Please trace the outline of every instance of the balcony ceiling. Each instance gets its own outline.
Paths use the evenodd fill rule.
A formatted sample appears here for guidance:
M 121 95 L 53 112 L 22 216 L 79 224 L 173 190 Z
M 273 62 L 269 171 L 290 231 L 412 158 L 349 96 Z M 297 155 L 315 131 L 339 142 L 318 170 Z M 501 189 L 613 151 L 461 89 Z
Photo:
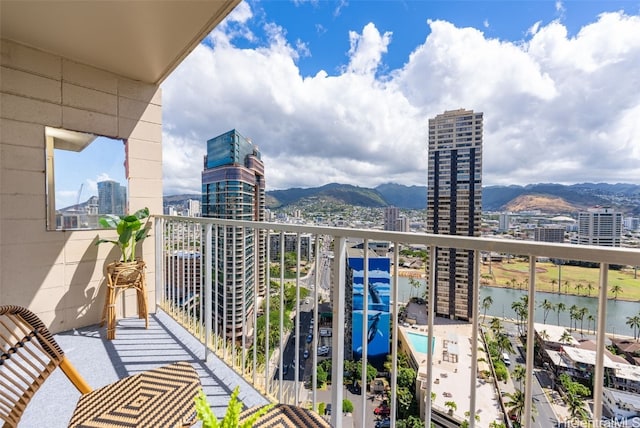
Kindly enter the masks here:
M 42 1 L 2 0 L 0 4 L 0 35 L 4 38 L 136 80 L 154 84 L 160 84 L 172 71 L 241 0 L 95 1 L 62 1 L 54 0 Z

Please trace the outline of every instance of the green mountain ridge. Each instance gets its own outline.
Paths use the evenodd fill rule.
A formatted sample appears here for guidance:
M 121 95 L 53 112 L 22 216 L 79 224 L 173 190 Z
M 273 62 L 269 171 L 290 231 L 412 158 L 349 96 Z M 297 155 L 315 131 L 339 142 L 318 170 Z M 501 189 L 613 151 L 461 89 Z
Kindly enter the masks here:
M 625 183 L 610 184 L 606 183 L 584 183 L 569 185 L 550 183 L 540 183 L 523 186 L 491 186 L 483 187 L 482 211 L 503 211 L 510 203 L 523 195 L 542 196 L 560 198 L 576 211 L 595 206 L 611 206 L 627 215 L 640 215 L 640 185 Z M 303 205 L 313 203 L 338 203 L 373 208 L 377 207 L 394 206 L 406 209 L 425 209 L 427 202 L 427 186 L 409 186 L 393 183 L 386 183 L 373 188 L 369 188 L 337 183 L 331 183 L 319 187 L 266 191 L 266 206 L 271 209 L 284 208 L 291 205 Z M 164 206 L 185 204 L 188 199 L 200 199 L 200 194 L 164 196 Z

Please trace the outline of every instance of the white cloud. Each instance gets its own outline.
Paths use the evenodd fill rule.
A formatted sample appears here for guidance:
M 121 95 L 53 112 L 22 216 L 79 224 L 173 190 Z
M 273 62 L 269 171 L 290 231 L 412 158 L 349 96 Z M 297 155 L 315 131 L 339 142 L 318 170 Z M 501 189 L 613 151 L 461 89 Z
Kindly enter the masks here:
M 485 28 L 489 28 L 490 26 L 489 20 L 487 19 L 486 18 L 483 22 L 484 29 Z
M 349 53 L 350 61 L 346 71 L 358 74 L 369 74 L 375 72 L 382 58 L 382 54 L 387 52 L 387 48 L 391 40 L 391 33 L 387 32 L 382 36 L 373 23 L 369 23 L 364 28 L 361 35 L 354 31 L 349 31 L 350 47 Z
M 234 128 L 257 143 L 265 161 L 267 189 L 316 186 L 336 181 L 370 187 L 387 182 L 426 185 L 426 163 L 427 119 L 443 111 L 462 107 L 485 112 L 483 181 L 484 185 L 547 182 L 617 181 L 640 182 L 640 72 L 640 18 L 619 13 L 603 14 L 571 38 L 560 22 L 532 24 L 529 41 L 516 43 L 486 37 L 479 29 L 457 27 L 445 21 L 430 21 L 431 32 L 422 45 L 417 46 L 402 68 L 379 76 L 384 54 L 393 47 L 390 31 L 382 35 L 373 22 L 350 32 L 349 63 L 336 76 L 320 70 L 315 76 L 303 77 L 295 61 L 307 53 L 304 42 L 286 40 L 285 30 L 273 24 L 266 27 L 270 36 L 268 44 L 250 50 L 234 47 L 233 38 L 252 34 L 246 25 L 252 13 L 245 10 L 240 16 L 247 19 L 218 27 L 212 35 L 212 46 L 199 46 L 163 85 L 164 119 L 163 154 L 165 193 L 199 192 L 206 140 Z

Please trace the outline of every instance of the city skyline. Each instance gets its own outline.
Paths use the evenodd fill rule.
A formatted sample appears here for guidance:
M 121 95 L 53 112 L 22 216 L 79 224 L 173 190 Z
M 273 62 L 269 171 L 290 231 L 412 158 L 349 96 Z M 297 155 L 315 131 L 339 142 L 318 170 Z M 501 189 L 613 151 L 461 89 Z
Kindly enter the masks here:
M 268 190 L 316 186 L 331 182 L 373 186 L 385 182 L 424 186 L 427 172 L 420 160 L 426 155 L 426 119 L 442 111 L 464 107 L 485 112 L 485 185 L 511 184 L 640 181 L 637 118 L 640 106 L 635 69 L 640 60 L 640 17 L 636 6 L 628 2 L 481 2 L 477 3 L 438 2 L 272 3 L 243 2 L 211 36 L 199 46 L 163 85 L 164 127 L 163 135 L 165 194 L 187 193 L 198 186 L 188 167 L 199 160 L 201 151 L 194 143 L 203 134 L 210 135 L 238 125 L 248 137 L 257 140 L 270 176 Z

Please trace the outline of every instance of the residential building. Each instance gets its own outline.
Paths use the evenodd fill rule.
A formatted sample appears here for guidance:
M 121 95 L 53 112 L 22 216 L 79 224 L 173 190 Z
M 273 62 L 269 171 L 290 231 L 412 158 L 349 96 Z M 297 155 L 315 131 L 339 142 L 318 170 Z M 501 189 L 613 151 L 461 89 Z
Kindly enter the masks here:
M 508 213 L 500 213 L 499 216 L 499 222 L 498 231 L 501 232 L 505 232 L 509 230 L 510 224 L 510 214 Z
M 590 245 L 616 247 L 621 246 L 622 222 L 622 213 L 616 211 L 609 207 L 600 207 L 590 209 L 586 212 L 580 212 L 578 216 L 578 227 L 577 244 Z
M 201 253 L 193 250 L 188 251 L 180 250 L 167 255 L 165 261 L 165 276 L 167 280 L 165 286 L 165 294 L 169 300 L 180 307 L 187 308 L 191 308 L 195 302 L 197 296 L 202 295 L 201 289 L 202 281 L 201 269 L 202 263 Z
M 384 208 L 384 230 L 395 230 L 396 224 L 399 217 L 399 208 L 392 206 Z
M 264 221 L 265 213 L 265 185 L 264 166 L 257 146 L 234 129 L 207 141 L 207 153 L 204 159 L 204 169 L 202 173 L 202 216 L 224 219 L 259 221 Z M 247 336 L 247 323 L 253 319 L 252 315 L 256 301 L 255 291 L 256 285 L 260 295 L 264 292 L 266 280 L 266 235 L 263 231 L 257 235 L 244 228 L 229 226 L 224 228 L 218 228 L 214 239 L 218 244 L 214 257 L 220 270 L 224 272 L 223 276 L 215 278 L 216 308 L 215 315 L 216 321 L 225 331 L 229 338 L 240 339 Z
M 282 234 L 278 233 L 270 233 L 269 240 L 269 257 L 272 262 L 278 262 L 281 256 L 280 249 L 284 246 L 284 252 L 286 253 L 293 252 L 297 254 L 299 253 L 302 260 L 307 262 L 313 260 L 313 242 L 311 234 L 301 234 L 299 248 L 298 247 L 298 234 L 292 233 L 286 233 Z M 282 243 L 281 235 L 284 238 L 284 245 Z
M 636 217 L 624 217 L 623 220 L 624 225 L 624 229 L 628 231 L 636 231 L 640 230 L 640 218 Z
M 565 232 L 566 229 L 564 227 L 552 226 L 545 227 L 536 227 L 534 230 L 534 240 L 542 242 L 551 242 L 562 243 L 564 242 Z
M 426 233 L 468 236 L 480 236 L 481 221 L 483 113 L 460 109 L 446 112 L 429 120 L 428 146 L 427 221 Z M 475 286 L 473 276 L 474 265 L 472 252 L 453 248 L 437 248 L 435 257 L 437 261 L 436 274 L 436 294 L 437 300 L 436 315 L 467 320 L 471 318 L 473 290 Z
M 124 215 L 126 208 L 126 187 L 112 180 L 108 180 L 97 183 L 98 191 L 98 214 L 107 214 Z
M 187 215 L 191 217 L 197 217 L 201 216 L 200 200 L 189 199 L 188 202 L 188 213 Z
M 612 419 L 617 421 L 621 421 L 620 426 L 634 426 L 621 422 L 626 420 L 630 422 L 635 418 L 640 417 L 640 399 L 638 395 L 610 388 L 603 388 L 603 404 Z
M 399 208 L 392 206 L 385 208 L 384 213 L 384 230 L 396 231 L 409 232 L 409 222 L 407 218 L 403 216 L 400 216 Z

